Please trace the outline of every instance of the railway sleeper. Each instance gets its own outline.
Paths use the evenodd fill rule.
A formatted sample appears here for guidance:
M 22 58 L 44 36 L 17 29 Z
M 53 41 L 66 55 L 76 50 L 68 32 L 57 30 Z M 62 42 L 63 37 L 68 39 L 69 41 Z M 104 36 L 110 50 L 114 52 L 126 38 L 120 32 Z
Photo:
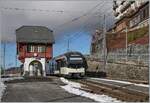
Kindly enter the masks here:
M 96 82 L 88 80 L 87 81 L 92 83 L 95 84 L 99 85 L 110 88 L 113 90 L 117 90 L 115 89 L 121 90 L 128 93 L 135 95 L 143 96 L 147 96 L 150 94 L 144 93 L 141 91 L 139 91 L 131 89 L 126 88 L 132 85 L 132 84 L 125 85 L 121 86 L 117 86 L 104 83 Z
M 80 81 L 80 83 L 85 85 L 85 88 L 92 89 L 90 90 L 94 93 L 101 94 L 111 95 L 110 96 L 118 99 L 123 101 L 134 102 L 143 102 L 148 101 L 148 98 L 150 98 L 146 95 L 142 95 L 135 93 L 133 92 L 135 91 L 131 91 L 126 89 L 121 89 L 117 87 L 115 89 L 111 89 L 113 88 L 109 86 L 108 87 L 105 85 L 95 84 L 91 82 L 84 81 Z

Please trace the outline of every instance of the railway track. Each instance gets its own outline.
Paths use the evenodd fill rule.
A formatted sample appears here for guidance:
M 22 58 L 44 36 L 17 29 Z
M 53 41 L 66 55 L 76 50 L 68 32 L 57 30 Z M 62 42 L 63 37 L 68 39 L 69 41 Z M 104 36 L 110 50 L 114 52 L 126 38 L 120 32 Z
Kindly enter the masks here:
M 87 79 L 83 79 L 79 80 L 79 79 L 77 80 L 71 80 L 77 82 L 78 82 L 84 85 L 83 86 L 83 87 L 81 88 L 86 89 L 84 90 L 92 93 L 101 94 L 103 94 L 108 95 L 112 97 L 116 98 L 123 101 L 130 102 L 148 102 L 149 100 L 149 95 L 147 90 L 147 92 L 143 92 L 142 90 L 140 91 L 136 89 L 135 90 L 133 84 L 129 84 L 117 85 L 107 83 L 99 82 L 93 80 Z
M 105 81 L 105 82 L 93 80 L 89 78 L 84 78 L 82 79 L 69 79 L 69 80 L 74 82 L 78 82 L 82 84 L 83 84 L 82 89 L 83 90 L 93 93 L 98 94 L 103 94 L 108 95 L 110 96 L 126 102 L 148 102 L 149 100 L 148 86 L 147 88 L 145 87 L 139 87 L 132 84 L 123 84 L 122 82 L 122 84 L 110 82 Z M 63 83 L 61 84 L 62 83 L 57 83 L 57 81 L 59 77 L 50 77 L 42 78 L 44 77 L 39 78 L 35 78 L 31 77 L 32 78 L 27 78 L 20 80 L 14 80 L 4 82 L 6 83 L 13 83 L 28 82 L 45 81 L 52 82 L 56 82 L 57 85 L 64 85 Z

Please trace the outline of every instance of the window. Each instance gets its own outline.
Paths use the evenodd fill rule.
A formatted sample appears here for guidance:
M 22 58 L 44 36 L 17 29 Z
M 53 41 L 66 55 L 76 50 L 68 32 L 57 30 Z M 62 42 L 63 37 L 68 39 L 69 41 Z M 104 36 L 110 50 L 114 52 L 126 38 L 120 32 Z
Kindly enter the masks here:
M 38 46 L 38 52 L 45 52 L 45 48 L 46 50 L 45 46 Z
M 41 45 L 27 45 L 27 52 L 41 52 L 41 53 L 46 51 L 46 47 Z
M 35 52 L 35 46 L 31 45 L 27 45 L 27 52 Z
M 149 8 L 147 6 L 143 11 L 143 19 L 147 19 L 149 16 Z
M 130 27 L 132 27 L 136 25 L 140 22 L 140 15 L 139 15 L 135 17 L 130 21 Z

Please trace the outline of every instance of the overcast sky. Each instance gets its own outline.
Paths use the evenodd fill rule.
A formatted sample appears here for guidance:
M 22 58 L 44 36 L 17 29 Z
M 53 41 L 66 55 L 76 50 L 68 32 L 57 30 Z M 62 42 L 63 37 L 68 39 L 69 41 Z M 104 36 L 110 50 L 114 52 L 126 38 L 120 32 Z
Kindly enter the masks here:
M 72 1 L 74 0 L 68 1 L 70 0 L 56 1 L 21 1 L 1 0 L 0 3 L 0 28 L 1 40 L 6 42 L 10 42 L 11 43 L 7 45 L 7 51 L 6 49 L 7 54 L 6 58 L 7 64 L 6 64 L 8 67 L 14 65 L 15 63 L 16 46 L 15 42 L 16 42 L 15 30 L 20 27 L 24 25 L 29 25 L 34 26 L 32 25 L 41 26 L 45 26 L 54 31 L 55 41 L 56 41 L 54 45 L 54 56 L 56 56 L 65 52 L 66 52 L 67 48 L 67 43 L 68 37 L 70 40 L 70 50 L 74 50 L 79 51 L 85 54 L 89 54 L 90 52 L 91 35 L 93 34 L 96 29 L 102 27 L 104 23 L 104 17 L 103 19 L 104 13 L 106 16 L 107 28 L 111 27 L 114 22 L 114 18 L 112 10 L 112 0 L 87 0 L 78 1 L 80 0 Z M 12 48 L 11 50 L 8 48 Z M 9 58 L 11 57 L 12 59 Z
M 108 15 L 106 19 L 107 19 L 107 23 L 109 23 L 113 21 L 111 16 L 112 12 L 112 0 L 99 0 L 93 1 L 95 0 L 79 1 L 80 0 L 75 1 L 71 0 L 72 1 L 65 0 L 67 1 L 0 1 L 1 18 L 2 40 L 13 41 L 15 41 L 15 30 L 21 26 L 24 25 L 37 25 L 46 26 L 54 31 L 54 34 L 57 40 L 58 34 L 60 38 L 60 36 L 64 36 L 64 34 L 69 34 L 71 31 L 71 33 L 75 31 L 85 30 L 89 32 L 93 31 L 96 28 L 101 25 L 101 27 L 103 23 L 103 19 L 102 17 L 104 13 Z M 84 14 L 88 14 L 84 16 L 83 17 Z

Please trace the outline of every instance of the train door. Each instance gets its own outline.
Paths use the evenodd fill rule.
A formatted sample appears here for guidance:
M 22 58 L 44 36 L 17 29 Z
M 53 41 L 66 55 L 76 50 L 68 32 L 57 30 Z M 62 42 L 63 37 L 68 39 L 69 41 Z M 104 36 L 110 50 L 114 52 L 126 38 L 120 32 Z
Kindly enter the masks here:
M 59 59 L 57 62 L 57 70 L 60 70 L 61 66 L 61 61 Z

